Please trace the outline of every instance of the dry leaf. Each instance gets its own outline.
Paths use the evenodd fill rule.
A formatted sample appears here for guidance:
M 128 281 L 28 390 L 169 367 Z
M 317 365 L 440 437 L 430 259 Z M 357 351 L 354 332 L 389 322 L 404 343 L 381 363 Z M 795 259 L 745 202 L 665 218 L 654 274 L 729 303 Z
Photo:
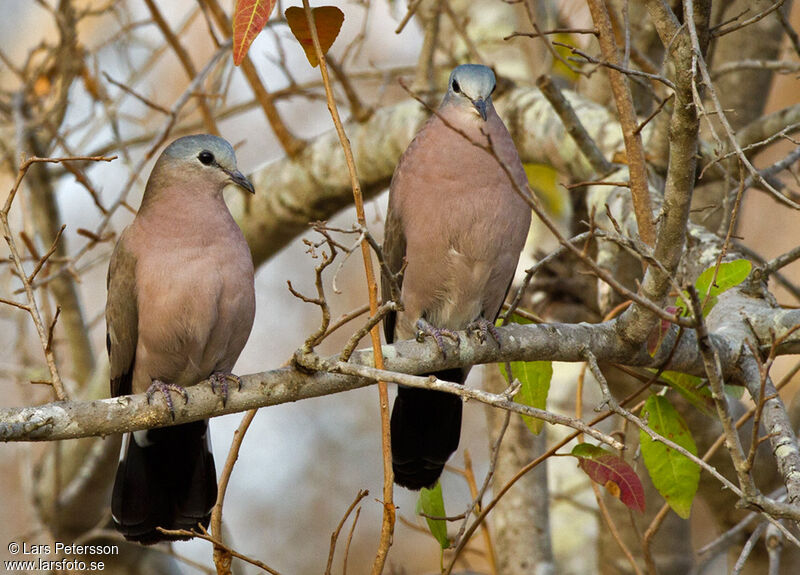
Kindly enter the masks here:
M 334 6 L 322 6 L 311 8 L 315 23 L 322 53 L 326 54 L 338 35 L 344 20 L 344 14 L 340 9 Z M 290 7 L 284 12 L 287 22 L 292 32 L 303 48 L 310 64 L 314 67 L 318 66 L 319 62 L 314 46 L 311 32 L 304 9 L 299 7 Z

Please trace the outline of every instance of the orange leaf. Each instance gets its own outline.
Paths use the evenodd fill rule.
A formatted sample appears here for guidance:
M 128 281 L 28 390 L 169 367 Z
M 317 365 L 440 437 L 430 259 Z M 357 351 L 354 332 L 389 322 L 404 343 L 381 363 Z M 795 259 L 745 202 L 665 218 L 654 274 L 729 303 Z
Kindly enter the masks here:
M 237 67 L 243 61 L 252 42 L 264 27 L 275 5 L 277 0 L 236 0 L 233 18 L 233 51 L 234 63 Z
M 322 6 L 311 9 L 314 19 L 322 53 L 326 54 L 338 35 L 344 20 L 344 14 L 340 9 L 334 6 Z M 302 46 L 311 65 L 315 68 L 319 63 L 314 46 L 311 32 L 304 9 L 299 7 L 290 7 L 284 12 L 287 22 L 292 32 Z
M 37 97 L 42 98 L 49 94 L 52 87 L 52 83 L 49 77 L 44 74 L 40 74 L 36 79 L 34 83 L 33 89 L 34 93 Z

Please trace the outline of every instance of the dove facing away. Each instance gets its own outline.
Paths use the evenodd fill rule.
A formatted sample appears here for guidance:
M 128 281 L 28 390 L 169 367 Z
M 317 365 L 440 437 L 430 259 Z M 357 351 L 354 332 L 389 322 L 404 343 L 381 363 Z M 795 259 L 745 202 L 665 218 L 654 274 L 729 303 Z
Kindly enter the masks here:
M 184 388 L 209 378 L 227 397 L 227 379 L 239 380 L 230 373 L 250 334 L 255 314 L 254 273 L 250 251 L 240 230 L 223 201 L 223 188 L 232 183 L 252 193 L 252 184 L 238 171 L 233 149 L 226 140 L 209 134 L 178 138 L 164 150 L 151 171 L 138 214 L 118 239 L 109 265 L 106 322 L 112 396 L 161 392 L 174 416 L 170 391 L 186 397 Z M 169 538 L 155 529 L 192 529 L 200 523 L 207 528 L 217 493 L 215 466 L 210 448 L 207 420 L 126 434 L 112 496 L 112 515 L 117 529 L 129 540 L 150 544 Z
M 432 336 L 444 355 L 443 336 L 457 340 L 454 330 L 475 329 L 483 342 L 488 332 L 500 343 L 493 325 L 508 291 L 530 226 L 531 210 L 512 185 L 509 173 L 521 190 L 527 190 L 527 179 L 519 156 L 505 125 L 495 111 L 491 98 L 496 82 L 493 70 L 481 65 L 461 65 L 452 70 L 447 93 L 437 112 L 426 123 L 401 157 L 391 181 L 383 250 L 390 271 L 397 273 L 407 261 L 399 291 L 405 309 L 384 319 L 385 336 L 389 342 L 424 335 Z M 456 394 L 399 386 L 391 417 L 392 462 L 396 483 L 414 490 L 435 485 L 449 456 L 459 447 L 462 401 Z M 434 372 L 436 378 L 464 384 L 469 368 Z M 391 298 L 390 283 L 384 273 L 382 288 L 384 302 Z M 490 145 L 497 157 L 484 149 Z

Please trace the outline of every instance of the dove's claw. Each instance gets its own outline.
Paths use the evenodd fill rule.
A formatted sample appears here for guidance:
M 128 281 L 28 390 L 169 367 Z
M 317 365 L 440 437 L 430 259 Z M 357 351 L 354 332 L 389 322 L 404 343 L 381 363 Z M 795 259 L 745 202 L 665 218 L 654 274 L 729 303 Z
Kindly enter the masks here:
M 456 346 L 460 345 L 460 341 L 456 332 L 448 329 L 435 327 L 424 319 L 420 318 L 416 324 L 417 329 L 418 327 L 417 338 L 418 341 L 423 341 L 425 335 L 432 337 L 436 343 L 443 357 L 446 358 L 447 356 L 444 344 L 443 337 L 447 337 L 455 342 Z
M 473 331 L 478 337 L 481 343 L 485 342 L 487 335 L 487 333 L 491 335 L 498 345 L 501 346 L 500 336 L 499 335 L 494 324 L 488 320 L 481 316 L 470 324 L 467 328 L 469 331 Z
M 179 393 L 184 400 L 185 404 L 188 403 L 188 395 L 185 389 L 180 385 L 169 383 L 154 379 L 145 393 L 149 404 L 153 396 L 157 391 L 163 394 L 169 411 L 173 420 L 175 419 L 175 414 L 174 405 L 169 391 Z
M 235 383 L 237 386 L 237 390 L 241 390 L 241 378 L 231 373 L 219 372 L 214 372 L 209 378 L 211 385 L 212 391 L 216 393 L 220 392 L 224 405 L 226 404 L 228 397 L 228 381 Z

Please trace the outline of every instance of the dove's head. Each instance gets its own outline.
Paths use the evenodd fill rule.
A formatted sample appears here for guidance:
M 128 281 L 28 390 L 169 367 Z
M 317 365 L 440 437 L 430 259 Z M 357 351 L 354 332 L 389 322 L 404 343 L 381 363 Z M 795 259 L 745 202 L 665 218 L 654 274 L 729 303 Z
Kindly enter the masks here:
M 213 135 L 199 134 L 178 138 L 164 150 L 156 163 L 150 178 L 149 189 L 154 180 L 160 180 L 161 185 L 175 185 L 183 182 L 201 190 L 207 190 L 213 194 L 219 194 L 226 185 L 232 183 L 253 194 L 254 188 L 248 179 L 238 170 L 234 151 L 232 147 L 225 139 Z
M 449 79 L 448 91 L 441 106 L 450 105 L 455 105 L 463 109 L 480 116 L 482 120 L 486 122 L 488 110 L 492 108 L 491 96 L 496 86 L 496 80 L 493 70 L 483 65 L 466 64 L 456 67 L 452 72 Z

